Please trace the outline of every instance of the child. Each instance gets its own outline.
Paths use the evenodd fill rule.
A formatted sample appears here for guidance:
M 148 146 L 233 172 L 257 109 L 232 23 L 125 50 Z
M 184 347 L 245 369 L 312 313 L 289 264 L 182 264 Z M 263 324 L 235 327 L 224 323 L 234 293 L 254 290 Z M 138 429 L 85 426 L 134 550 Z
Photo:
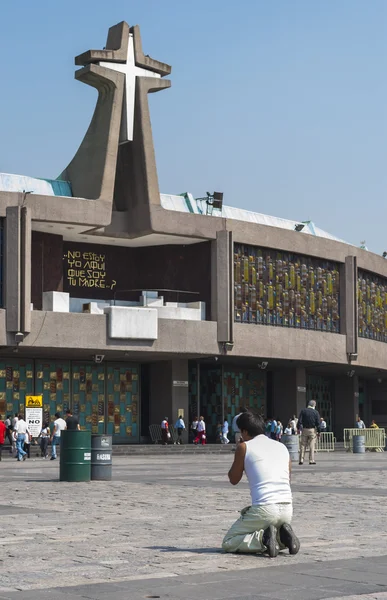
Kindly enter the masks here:
M 41 456 L 42 457 L 46 459 L 48 456 L 48 444 L 50 437 L 50 432 L 49 425 L 46 421 L 43 426 L 39 435 L 40 440 Z

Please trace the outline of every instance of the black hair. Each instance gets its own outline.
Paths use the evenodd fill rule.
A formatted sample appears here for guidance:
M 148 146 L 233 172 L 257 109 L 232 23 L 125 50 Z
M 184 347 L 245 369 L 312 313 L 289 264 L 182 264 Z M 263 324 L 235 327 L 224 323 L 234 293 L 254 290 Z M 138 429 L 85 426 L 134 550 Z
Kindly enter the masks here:
M 60 418 L 60 413 L 58 412 L 56 412 L 55 415 L 56 418 Z
M 263 419 L 261 415 L 255 412 L 251 411 L 247 411 L 242 413 L 237 420 L 237 426 L 240 431 L 246 431 L 252 437 L 266 433 L 265 432 L 265 427 Z
M 21 412 L 18 416 L 19 421 L 20 420 L 23 420 L 23 415 Z

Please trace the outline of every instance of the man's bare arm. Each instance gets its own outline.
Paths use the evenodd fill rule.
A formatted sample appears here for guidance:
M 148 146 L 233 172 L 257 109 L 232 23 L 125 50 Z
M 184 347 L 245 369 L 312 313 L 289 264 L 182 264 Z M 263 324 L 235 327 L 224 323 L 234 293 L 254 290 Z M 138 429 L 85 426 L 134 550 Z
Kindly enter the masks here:
M 244 469 L 244 461 L 246 453 L 246 445 L 243 441 L 237 445 L 234 457 L 234 461 L 229 471 L 228 475 L 231 485 L 237 485 L 242 478 Z

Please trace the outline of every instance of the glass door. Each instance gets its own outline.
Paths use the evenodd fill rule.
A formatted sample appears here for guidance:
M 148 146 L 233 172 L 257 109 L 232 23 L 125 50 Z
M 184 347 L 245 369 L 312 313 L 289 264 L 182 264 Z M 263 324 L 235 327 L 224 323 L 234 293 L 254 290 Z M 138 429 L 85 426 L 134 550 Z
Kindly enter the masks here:
M 139 441 L 139 397 L 140 392 L 139 387 L 139 365 L 130 365 L 116 366 L 107 364 L 107 433 L 113 436 L 113 443 L 117 443 L 130 442 L 134 443 Z
M 105 366 L 89 363 L 73 363 L 72 368 L 72 409 L 74 414 L 78 419 L 82 430 L 90 430 L 94 434 L 105 434 Z
M 43 396 L 43 422 L 52 423 L 55 419 L 55 413 L 59 411 L 64 419 L 65 411 L 69 408 L 70 398 L 70 362 L 48 361 L 37 361 L 35 367 L 35 394 Z

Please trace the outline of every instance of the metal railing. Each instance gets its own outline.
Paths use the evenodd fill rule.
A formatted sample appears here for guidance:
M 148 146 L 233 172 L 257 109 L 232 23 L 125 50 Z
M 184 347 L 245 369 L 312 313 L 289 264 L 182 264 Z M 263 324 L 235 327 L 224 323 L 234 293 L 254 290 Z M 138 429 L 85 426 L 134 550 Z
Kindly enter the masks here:
M 334 436 L 333 432 L 322 432 L 318 438 L 317 437 L 316 448 L 316 452 L 334 452 L 336 439 Z
M 149 426 L 149 433 L 153 444 L 161 443 L 162 439 L 161 429 L 161 425 L 157 424 L 153 424 Z M 171 435 L 171 443 L 176 443 L 178 439 L 177 433 L 174 426 L 173 425 L 169 425 L 169 431 Z
M 365 448 L 369 450 L 375 450 L 373 451 L 383 452 L 385 447 L 386 439 L 385 429 L 381 428 L 376 429 L 374 428 L 358 429 L 360 428 L 348 428 L 344 430 L 344 448 L 349 452 L 353 452 L 353 438 L 360 435 L 365 437 Z

